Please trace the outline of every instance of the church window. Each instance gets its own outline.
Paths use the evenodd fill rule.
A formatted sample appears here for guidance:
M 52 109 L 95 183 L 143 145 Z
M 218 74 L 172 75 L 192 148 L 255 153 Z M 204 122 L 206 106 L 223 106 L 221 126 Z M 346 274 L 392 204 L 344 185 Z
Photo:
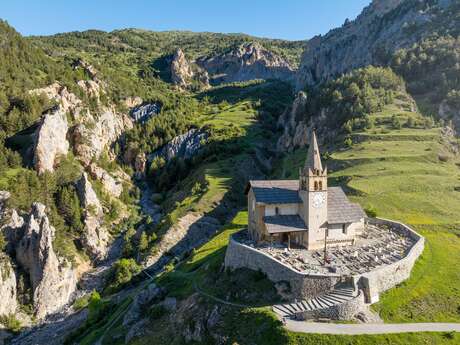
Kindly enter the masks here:
M 319 181 L 319 190 L 320 190 L 324 189 L 322 187 L 322 181 Z
M 342 224 L 342 233 L 345 234 L 346 234 L 346 224 Z
M 314 184 L 314 190 L 317 191 L 318 189 L 318 181 L 315 181 Z
M 279 208 L 277 207 L 275 207 L 275 214 L 278 215 L 279 215 Z

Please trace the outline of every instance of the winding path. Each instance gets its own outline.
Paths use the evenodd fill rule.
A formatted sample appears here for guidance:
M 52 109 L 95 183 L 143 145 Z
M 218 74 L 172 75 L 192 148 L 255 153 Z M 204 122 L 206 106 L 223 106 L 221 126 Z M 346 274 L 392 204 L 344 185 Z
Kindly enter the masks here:
M 303 333 L 331 334 L 342 335 L 378 334 L 400 333 L 419 332 L 460 332 L 460 323 L 411 323 L 389 324 L 345 324 L 321 323 L 298 321 L 287 319 L 285 322 L 285 326 L 289 331 Z

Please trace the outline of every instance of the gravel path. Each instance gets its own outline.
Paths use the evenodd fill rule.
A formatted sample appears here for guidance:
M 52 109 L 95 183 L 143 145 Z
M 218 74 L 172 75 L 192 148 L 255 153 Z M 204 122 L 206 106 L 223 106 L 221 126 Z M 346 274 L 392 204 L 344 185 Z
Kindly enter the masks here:
M 336 334 L 345 335 L 374 334 L 404 333 L 413 332 L 452 332 L 450 331 L 460 332 L 460 323 L 412 323 L 390 324 L 344 324 L 322 323 L 309 322 L 290 320 L 286 320 L 285 327 L 290 331 L 302 333 Z

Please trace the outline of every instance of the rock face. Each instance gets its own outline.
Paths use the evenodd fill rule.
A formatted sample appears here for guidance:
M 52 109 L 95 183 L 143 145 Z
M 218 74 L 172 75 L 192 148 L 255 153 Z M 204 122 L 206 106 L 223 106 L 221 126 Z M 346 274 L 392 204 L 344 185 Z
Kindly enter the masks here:
M 19 263 L 24 269 L 28 273 L 32 287 L 34 308 L 36 316 L 40 319 L 49 314 L 55 313 L 68 303 L 73 293 L 76 289 L 77 278 L 75 272 L 66 260 L 58 258 L 53 248 L 53 241 L 55 233 L 55 229 L 50 224 L 45 212 L 45 206 L 38 203 L 33 203 L 31 215 L 25 225 L 23 236 L 16 248 L 16 257 Z
M 284 132 L 277 142 L 277 151 L 289 151 L 297 147 L 304 147 L 308 142 L 308 134 L 309 130 L 305 121 L 307 109 L 307 95 L 303 92 L 299 92 L 296 97 L 291 107 L 284 112 L 280 117 L 278 121 L 278 127 L 284 128 Z
M 428 1 L 390 0 L 375 0 L 353 21 L 348 21 L 340 28 L 334 29 L 325 35 L 315 37 L 308 42 L 302 57 L 297 77 L 297 89 L 301 90 L 307 85 L 313 85 L 359 67 L 371 64 L 377 65 L 386 63 L 385 59 L 396 50 L 410 46 L 415 42 L 432 33 L 430 23 L 436 20 L 439 24 L 443 17 L 443 11 L 447 5 L 441 3 L 450 1 L 432 2 Z M 441 23 L 445 27 L 455 27 L 456 23 Z
M 90 182 L 86 173 L 83 173 L 82 177 L 79 181 L 77 187 L 82 207 L 85 209 L 84 220 L 85 227 L 82 242 L 89 254 L 96 260 L 103 260 L 107 255 L 110 237 L 108 231 L 103 225 L 103 209 L 97 196 Z
M 30 90 L 29 93 L 33 95 L 42 95 L 46 97 L 51 100 L 55 101 L 59 106 L 60 110 L 63 112 L 73 111 L 81 105 L 81 100 L 74 94 L 68 91 L 66 87 L 57 82 L 56 82 L 46 87 L 38 89 Z
M 258 79 L 277 79 L 289 81 L 293 80 L 295 73 L 289 63 L 272 52 L 266 49 L 257 43 L 249 43 L 240 46 L 226 53 L 215 56 L 199 58 L 196 63 L 208 72 L 213 83 L 232 82 L 244 81 Z
M 459 128 L 460 130 L 460 110 L 459 108 L 452 105 L 446 100 L 445 100 L 440 103 L 439 107 L 438 112 L 439 117 L 447 121 L 452 121 L 453 126 L 458 130 Z
M 209 80 L 208 73 L 197 66 L 189 63 L 184 54 L 182 50 L 178 48 L 173 56 L 171 64 L 171 80 L 173 83 L 181 88 L 185 88 L 189 87 L 192 81 L 196 81 L 204 87 L 209 86 Z
M 130 113 L 131 116 L 135 122 L 139 122 L 143 123 L 150 119 L 151 118 L 159 114 L 161 109 L 161 105 L 158 103 L 149 103 L 141 105 L 140 105 L 133 108 Z
M 101 182 L 105 190 L 109 194 L 114 197 L 119 197 L 123 190 L 123 185 L 120 180 L 113 177 L 107 171 L 102 168 L 98 167 L 95 163 L 91 163 L 88 168 L 90 174 L 93 179 L 96 179 Z
M 16 285 L 16 276 L 14 271 L 10 260 L 8 256 L 0 253 L 0 297 L 1 295 L 0 304 L 0 315 L 6 315 L 10 314 L 15 313 L 18 306 L 17 300 Z
M 132 122 L 127 116 L 118 114 L 111 109 L 106 108 L 99 116 L 95 117 L 90 114 L 87 114 L 85 124 L 81 123 L 74 128 L 72 136 L 74 143 L 74 150 L 76 154 L 80 159 L 84 165 L 89 165 L 93 158 L 99 158 L 101 154 L 107 146 L 114 142 L 126 130 L 132 128 Z
M 208 132 L 202 131 L 196 129 L 192 129 L 187 132 L 174 138 L 167 144 L 162 148 L 151 155 L 150 160 L 158 156 L 162 156 L 167 162 L 174 158 L 177 157 L 188 159 L 194 156 L 205 143 L 208 137 Z
M 57 158 L 61 155 L 67 155 L 69 148 L 69 144 L 66 137 L 67 136 L 68 126 L 66 113 L 56 107 L 53 111 L 45 115 L 42 120 L 36 133 L 36 139 L 34 153 L 34 166 L 39 173 L 42 173 L 46 171 L 53 172 Z
M 134 167 L 135 165 L 135 177 L 138 179 L 142 179 L 145 175 L 146 166 L 147 160 L 145 153 L 141 152 L 143 153 L 139 153 L 136 157 Z

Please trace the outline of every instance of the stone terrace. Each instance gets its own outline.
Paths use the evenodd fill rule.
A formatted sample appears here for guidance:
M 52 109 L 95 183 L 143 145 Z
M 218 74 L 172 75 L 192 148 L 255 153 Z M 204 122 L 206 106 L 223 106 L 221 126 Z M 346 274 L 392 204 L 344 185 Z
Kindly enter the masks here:
M 327 247 L 327 264 L 324 266 L 324 250 L 308 251 L 304 249 L 288 249 L 287 246 L 277 243 L 269 244 L 269 243 L 257 245 L 248 238 L 247 232 L 243 232 L 239 233 L 236 240 L 259 250 L 273 257 L 279 261 L 291 267 L 297 271 L 307 274 L 329 274 L 350 275 L 363 274 L 381 266 L 388 265 L 398 261 L 405 257 L 408 252 L 415 243 L 413 239 L 404 236 L 390 227 L 382 225 L 378 227 L 374 225 L 367 224 L 364 233 L 360 236 L 358 236 L 353 246 L 335 247 Z

